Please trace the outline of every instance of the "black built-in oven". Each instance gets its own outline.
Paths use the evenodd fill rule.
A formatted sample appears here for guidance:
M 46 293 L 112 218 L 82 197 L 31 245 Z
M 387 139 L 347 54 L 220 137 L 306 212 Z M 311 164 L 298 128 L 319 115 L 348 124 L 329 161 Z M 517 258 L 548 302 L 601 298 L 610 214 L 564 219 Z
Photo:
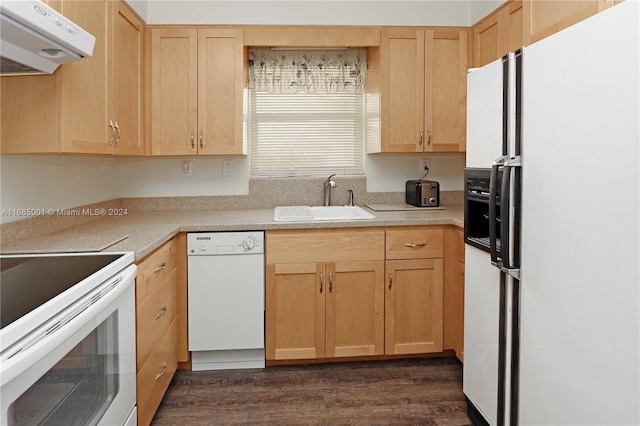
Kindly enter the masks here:
M 464 204 L 464 242 L 490 253 L 490 210 L 490 182 L 491 168 L 465 168 Z M 500 251 L 500 220 L 501 215 L 500 210 L 500 198 L 501 178 L 502 174 L 498 172 L 498 192 L 496 195 L 496 214 L 497 250 Z

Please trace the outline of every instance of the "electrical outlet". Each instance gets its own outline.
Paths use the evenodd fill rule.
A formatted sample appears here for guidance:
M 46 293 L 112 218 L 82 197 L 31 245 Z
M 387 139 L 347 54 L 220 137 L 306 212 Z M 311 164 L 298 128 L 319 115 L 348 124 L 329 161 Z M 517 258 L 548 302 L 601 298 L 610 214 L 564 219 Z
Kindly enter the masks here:
M 233 175 L 233 162 L 232 158 L 227 160 L 223 160 L 223 168 L 222 175 L 225 177 L 232 177 Z
M 185 176 L 192 176 L 192 161 L 190 160 L 184 160 L 182 165 L 183 167 L 183 171 L 182 175 Z
M 421 158 L 420 161 L 420 174 L 421 176 L 431 170 L 431 162 L 430 158 Z

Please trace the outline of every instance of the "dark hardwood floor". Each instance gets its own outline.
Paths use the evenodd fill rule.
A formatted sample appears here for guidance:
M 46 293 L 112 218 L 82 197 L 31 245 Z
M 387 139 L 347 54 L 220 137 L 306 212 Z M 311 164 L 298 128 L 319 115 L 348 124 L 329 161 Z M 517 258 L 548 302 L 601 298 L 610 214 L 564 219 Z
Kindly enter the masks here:
M 456 358 L 422 358 L 415 359 L 318 364 L 294 366 L 278 366 L 261 369 L 194 372 L 183 370 L 177 372 L 154 418 L 152 425 L 276 425 L 470 425 L 462 389 L 462 365 Z

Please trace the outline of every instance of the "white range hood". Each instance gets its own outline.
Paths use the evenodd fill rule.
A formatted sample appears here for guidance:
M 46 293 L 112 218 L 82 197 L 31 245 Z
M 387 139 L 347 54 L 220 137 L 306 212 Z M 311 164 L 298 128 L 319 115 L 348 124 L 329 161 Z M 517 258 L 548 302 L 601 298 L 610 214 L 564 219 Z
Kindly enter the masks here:
M 40 0 L 3 0 L 0 4 L 0 75 L 51 74 L 61 65 L 79 60 L 92 55 L 95 42 L 95 37 L 62 15 Z

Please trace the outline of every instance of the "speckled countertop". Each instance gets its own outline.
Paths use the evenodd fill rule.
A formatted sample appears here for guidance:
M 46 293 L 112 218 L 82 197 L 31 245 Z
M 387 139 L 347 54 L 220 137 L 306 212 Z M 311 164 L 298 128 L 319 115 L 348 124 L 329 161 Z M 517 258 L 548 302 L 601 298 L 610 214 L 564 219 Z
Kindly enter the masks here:
M 2 253 L 37 253 L 60 252 L 101 251 L 117 252 L 124 251 L 134 251 L 136 261 L 141 259 L 180 232 L 225 231 L 284 229 L 338 228 L 361 227 L 435 225 L 448 225 L 463 226 L 463 212 L 462 204 L 444 205 L 444 210 L 398 211 L 373 211 L 363 207 L 376 217 L 371 220 L 362 220 L 323 222 L 273 222 L 273 209 L 194 210 L 134 211 L 122 216 L 103 217 L 80 225 L 41 236 L 18 240 L 2 245 Z

